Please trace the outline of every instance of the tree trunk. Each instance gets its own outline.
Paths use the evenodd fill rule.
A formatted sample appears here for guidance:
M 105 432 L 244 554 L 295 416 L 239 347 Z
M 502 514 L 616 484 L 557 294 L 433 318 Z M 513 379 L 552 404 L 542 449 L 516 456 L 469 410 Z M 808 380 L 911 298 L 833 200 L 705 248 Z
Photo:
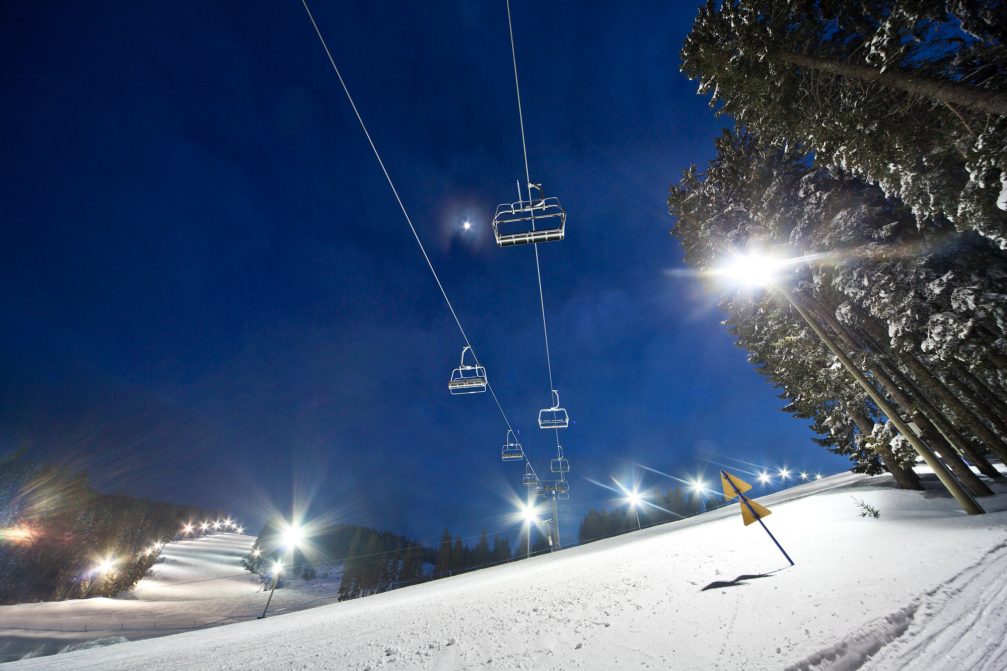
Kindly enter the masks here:
M 865 313 L 852 303 L 864 325 L 867 335 L 876 347 L 904 364 L 924 389 L 932 393 L 938 403 L 942 404 L 950 410 L 959 424 L 970 433 L 979 439 L 985 448 L 1007 463 L 1007 447 L 974 413 L 949 391 L 941 381 L 910 352 L 902 355 L 892 350 L 885 330 L 876 319 Z
M 896 383 L 903 387 L 916 403 L 921 414 L 921 422 L 917 422 L 924 431 L 932 430 L 938 433 L 960 454 L 970 461 L 982 473 L 988 477 L 998 479 L 1004 477 L 987 459 L 973 449 L 972 445 L 966 440 L 926 398 L 913 383 L 894 367 L 890 367 L 889 371 Z
M 1007 116 L 1007 93 L 983 89 L 946 80 L 936 79 L 894 68 L 883 71 L 876 67 L 846 63 L 837 60 L 794 53 L 782 50 L 776 50 L 770 53 L 770 57 L 793 65 L 855 80 L 878 84 L 942 103 L 951 103 L 978 111 Z
M 960 457 L 953 447 L 934 432 L 931 424 L 925 419 L 906 395 L 891 378 L 875 365 L 870 365 L 867 369 L 875 380 L 879 383 L 896 406 L 901 407 L 903 414 L 921 428 L 917 435 L 934 451 L 935 441 L 939 448 L 939 458 L 943 461 L 962 484 L 976 496 L 991 496 L 993 492 L 971 469 Z M 839 323 L 832 312 L 812 297 L 800 291 L 794 295 L 795 299 L 800 300 L 805 308 L 823 320 L 837 335 L 847 349 L 862 350 L 845 326 Z
M 1001 390 L 997 389 L 995 385 L 991 386 L 988 381 L 975 374 L 960 362 L 956 361 L 951 364 L 951 370 L 977 394 L 988 400 L 998 417 L 1007 417 L 1007 398 Z
M 974 406 L 974 413 L 989 424 L 999 435 L 1002 441 L 1007 435 L 1007 425 L 997 411 L 989 405 L 983 395 L 978 394 L 958 379 L 955 374 L 951 373 L 945 376 L 949 386 L 964 398 L 970 400 Z
M 899 488 L 915 490 L 922 490 L 923 487 L 916 473 L 910 468 L 904 467 L 895 456 L 891 446 L 887 444 L 874 444 L 875 451 L 893 477 Z M 871 435 L 874 425 L 862 411 L 855 411 L 851 413 L 851 417 L 863 435 Z

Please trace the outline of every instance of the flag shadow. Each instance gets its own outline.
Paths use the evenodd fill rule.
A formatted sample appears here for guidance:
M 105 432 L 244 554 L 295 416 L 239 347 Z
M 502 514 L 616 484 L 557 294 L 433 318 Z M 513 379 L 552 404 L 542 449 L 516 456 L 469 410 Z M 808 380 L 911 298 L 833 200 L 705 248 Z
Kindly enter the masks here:
M 732 580 L 726 581 L 714 581 L 703 587 L 700 591 L 706 591 L 712 589 L 731 587 L 748 584 L 748 581 L 756 579 L 770 577 L 772 573 L 764 573 L 760 574 L 744 574 L 739 576 Z

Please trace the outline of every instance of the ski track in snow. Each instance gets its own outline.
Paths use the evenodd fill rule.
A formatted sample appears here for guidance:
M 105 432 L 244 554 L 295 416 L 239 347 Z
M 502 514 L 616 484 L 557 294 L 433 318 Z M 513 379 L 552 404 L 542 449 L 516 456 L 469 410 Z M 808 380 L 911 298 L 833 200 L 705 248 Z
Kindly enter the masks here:
M 790 568 L 757 526 L 742 527 L 736 504 L 699 516 L 539 557 L 351 601 L 209 629 L 14 662 L 10 668 L 67 670 L 282 669 L 422 670 L 459 669 L 791 669 L 801 671 L 852 669 L 1004 669 L 1007 659 L 1004 573 L 1007 568 L 1007 512 L 967 517 L 933 487 L 926 493 L 895 490 L 885 479 L 843 474 L 758 499 L 774 511 L 767 523 L 798 564 Z M 881 520 L 860 519 L 851 495 L 881 509 Z M 990 511 L 1007 511 L 1007 486 L 996 484 L 998 496 L 982 500 Z
M 1003 627 L 1007 619 L 1007 582 L 989 578 L 1007 573 L 1007 542 L 1002 542 L 990 550 L 977 562 L 952 578 L 914 600 L 910 604 L 864 626 L 840 642 L 788 667 L 786 671 L 829 671 L 907 669 L 1001 671 L 1007 668 L 1007 641 Z

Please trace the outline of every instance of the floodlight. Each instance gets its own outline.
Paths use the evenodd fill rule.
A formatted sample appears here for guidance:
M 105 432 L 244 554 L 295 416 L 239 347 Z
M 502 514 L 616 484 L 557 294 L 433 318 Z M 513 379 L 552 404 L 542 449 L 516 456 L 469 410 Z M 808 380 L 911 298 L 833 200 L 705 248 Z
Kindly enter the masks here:
M 286 526 L 282 533 L 281 539 L 284 547 L 288 550 L 292 550 L 298 547 L 304 540 L 304 531 L 298 524 L 291 524 Z

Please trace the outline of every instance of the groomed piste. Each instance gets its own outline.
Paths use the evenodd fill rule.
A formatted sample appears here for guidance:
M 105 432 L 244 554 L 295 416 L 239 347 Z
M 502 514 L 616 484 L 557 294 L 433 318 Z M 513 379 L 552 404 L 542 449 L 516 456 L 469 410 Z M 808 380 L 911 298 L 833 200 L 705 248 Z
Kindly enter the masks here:
M 682 669 L 1007 669 L 1007 582 L 1007 491 L 1000 485 L 996 496 L 982 500 L 990 515 L 967 517 L 928 474 L 925 492 L 895 490 L 889 477 L 840 474 L 758 499 L 773 510 L 767 522 L 797 564 L 791 568 L 757 525 L 743 527 L 737 504 L 689 519 L 523 561 L 360 599 L 202 630 L 14 662 L 10 669 L 358 669 L 600 669 L 623 668 Z M 880 519 L 861 518 L 859 500 L 880 510 Z

